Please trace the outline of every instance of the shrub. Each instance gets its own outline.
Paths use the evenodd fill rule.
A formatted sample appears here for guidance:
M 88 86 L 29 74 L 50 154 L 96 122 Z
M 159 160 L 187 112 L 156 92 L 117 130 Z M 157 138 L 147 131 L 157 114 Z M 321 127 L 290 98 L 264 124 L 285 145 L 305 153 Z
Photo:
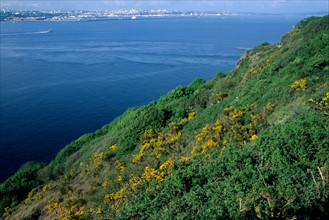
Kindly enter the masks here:
M 21 167 L 16 173 L 0 185 L 0 216 L 6 207 L 13 207 L 23 200 L 27 195 L 34 187 L 38 186 L 43 183 L 38 176 L 38 171 L 46 165 L 42 163 L 28 162 Z

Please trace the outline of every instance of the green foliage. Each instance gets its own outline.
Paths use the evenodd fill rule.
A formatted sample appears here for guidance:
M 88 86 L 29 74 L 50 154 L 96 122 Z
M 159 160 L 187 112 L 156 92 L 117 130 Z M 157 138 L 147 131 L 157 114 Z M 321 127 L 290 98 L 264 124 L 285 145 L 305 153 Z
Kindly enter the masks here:
M 200 78 L 197 78 L 195 79 L 187 86 L 185 90 L 186 90 L 186 93 L 193 93 L 197 91 L 199 88 L 200 90 L 201 84 L 202 86 L 205 82 L 206 84 L 206 81 Z
M 203 157 L 196 157 L 187 164 L 177 164 L 175 170 L 159 189 L 147 194 L 144 188 L 138 191 L 128 200 L 128 205 L 117 212 L 118 218 L 127 219 L 137 215 L 143 218 L 147 216 L 162 219 L 180 217 L 189 219 L 238 218 L 254 218 L 261 217 L 266 219 L 274 217 L 280 219 L 325 217 L 328 207 L 329 191 L 328 187 L 329 151 L 329 140 L 327 136 L 329 127 L 322 115 L 307 113 L 287 122 L 286 124 L 273 127 L 267 130 L 259 140 L 240 148 L 233 144 L 229 144 L 221 158 L 214 154 L 205 163 Z
M 260 48 L 263 47 L 268 46 L 271 44 L 268 42 L 263 42 L 263 43 L 257 46 L 256 48 Z
M 159 109 L 154 105 L 149 105 L 139 109 L 137 112 L 138 117 L 134 120 L 129 123 L 124 129 L 121 134 L 120 140 L 117 141 L 119 145 L 126 147 L 122 152 L 122 154 L 127 153 L 124 151 L 134 149 L 135 145 L 139 138 L 145 130 L 153 128 L 153 129 L 157 129 L 163 127 L 166 123 L 169 118 L 171 113 L 168 111 L 163 109 Z
M 31 190 L 36 187 L 43 183 L 38 175 L 38 171 L 43 168 L 46 164 L 32 162 L 28 162 L 21 167 L 16 173 L 0 185 L 0 216 L 6 207 L 13 207 L 23 200 Z
M 185 94 L 185 90 L 181 85 L 179 86 L 178 86 L 172 90 L 166 95 L 160 98 L 159 102 L 166 103 L 170 102 L 171 101 L 175 100 L 184 96 Z
M 206 108 L 210 100 L 210 91 L 205 89 L 201 89 L 197 94 L 195 94 L 188 99 L 185 103 L 186 108 L 191 109 L 195 110 L 194 109 L 198 110 Z

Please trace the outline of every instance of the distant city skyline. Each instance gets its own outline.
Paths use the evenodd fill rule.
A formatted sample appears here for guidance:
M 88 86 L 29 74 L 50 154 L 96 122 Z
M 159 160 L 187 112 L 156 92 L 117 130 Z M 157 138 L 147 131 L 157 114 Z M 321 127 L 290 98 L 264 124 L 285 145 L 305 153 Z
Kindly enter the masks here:
M 108 10 L 131 9 L 151 10 L 152 9 L 182 10 L 203 11 L 219 11 L 242 12 L 267 13 L 302 13 L 329 12 L 329 4 L 328 0 L 278 0 L 265 0 L 243 1 L 233 0 L 229 1 L 225 0 L 159 0 L 132 0 L 116 1 L 86 0 L 5 0 L 1 0 L 0 5 L 2 9 L 15 10 Z

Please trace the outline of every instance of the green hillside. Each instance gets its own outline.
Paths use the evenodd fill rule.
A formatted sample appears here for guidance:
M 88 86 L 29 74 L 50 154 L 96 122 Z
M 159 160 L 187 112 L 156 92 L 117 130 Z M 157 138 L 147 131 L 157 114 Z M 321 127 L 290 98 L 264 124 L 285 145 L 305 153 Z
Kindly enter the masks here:
M 54 160 L 49 164 L 27 163 L 13 176 L 0 185 L 0 216 L 5 219 L 257 219 L 323 219 L 329 216 L 329 58 L 329 16 L 308 18 L 300 22 L 276 44 L 264 43 L 244 54 L 231 72 L 226 75 L 218 72 L 211 81 L 196 79 L 186 87 L 179 86 L 158 100 L 143 106 L 129 109 L 122 115 L 96 132 L 84 135 L 61 150 Z

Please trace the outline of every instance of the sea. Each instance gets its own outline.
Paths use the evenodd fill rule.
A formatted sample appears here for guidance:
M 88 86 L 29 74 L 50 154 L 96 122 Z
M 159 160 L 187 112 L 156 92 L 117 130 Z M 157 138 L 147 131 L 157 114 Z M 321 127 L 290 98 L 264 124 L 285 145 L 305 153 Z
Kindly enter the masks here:
M 0 97 L 0 183 L 17 171 L 21 165 L 29 161 L 50 162 L 62 148 L 83 134 L 93 132 L 114 119 L 130 107 L 143 105 L 157 99 L 179 85 L 185 86 L 197 77 L 209 80 L 218 72 L 229 73 L 245 51 L 266 41 L 272 44 L 278 42 L 283 35 L 291 30 L 301 18 L 297 16 L 235 16 L 231 17 L 204 17 L 136 19 L 70 22 L 39 21 L 35 22 L 1 22 L 0 44 L 1 54 Z

